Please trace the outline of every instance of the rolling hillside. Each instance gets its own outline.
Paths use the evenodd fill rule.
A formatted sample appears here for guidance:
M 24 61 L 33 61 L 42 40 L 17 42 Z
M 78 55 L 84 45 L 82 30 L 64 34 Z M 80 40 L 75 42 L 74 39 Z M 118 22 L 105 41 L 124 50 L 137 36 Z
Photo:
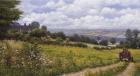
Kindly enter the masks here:
M 96 39 L 97 37 L 101 37 L 103 39 L 116 38 L 117 41 L 124 41 L 125 39 L 125 30 L 119 29 L 114 29 L 116 30 L 112 29 L 95 29 L 97 30 L 93 29 L 50 29 L 51 32 L 63 32 L 68 36 L 75 34 L 75 33 L 81 35 L 87 36 L 91 38 Z

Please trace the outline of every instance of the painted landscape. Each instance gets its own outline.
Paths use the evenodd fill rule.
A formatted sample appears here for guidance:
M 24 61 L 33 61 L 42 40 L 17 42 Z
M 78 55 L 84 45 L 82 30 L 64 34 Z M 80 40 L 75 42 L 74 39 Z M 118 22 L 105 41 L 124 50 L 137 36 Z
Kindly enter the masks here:
M 132 0 L 0 0 L 0 76 L 140 76 L 140 1 L 136 0 L 130 1 Z

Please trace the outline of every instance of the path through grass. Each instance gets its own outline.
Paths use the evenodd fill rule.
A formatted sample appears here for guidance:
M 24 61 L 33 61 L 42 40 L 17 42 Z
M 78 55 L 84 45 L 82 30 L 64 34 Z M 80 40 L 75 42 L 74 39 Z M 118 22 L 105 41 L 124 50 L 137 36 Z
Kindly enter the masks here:
M 115 67 L 104 70 L 101 70 L 95 73 L 90 71 L 85 74 L 85 76 L 114 76 L 122 71 L 127 67 L 127 63 L 122 63 L 124 62 L 121 63 L 116 66 Z
M 135 64 L 133 63 L 129 63 L 128 67 L 121 73 L 118 75 L 116 76 L 134 76 L 135 68 Z
M 62 75 L 63 76 L 85 76 L 86 73 L 90 71 L 90 73 L 91 71 L 93 75 L 94 74 L 102 71 L 106 71 L 114 68 L 117 67 L 123 63 L 117 63 L 115 64 L 114 64 L 106 66 L 94 68 L 93 69 L 89 68 L 83 70 L 79 72 L 73 73 Z

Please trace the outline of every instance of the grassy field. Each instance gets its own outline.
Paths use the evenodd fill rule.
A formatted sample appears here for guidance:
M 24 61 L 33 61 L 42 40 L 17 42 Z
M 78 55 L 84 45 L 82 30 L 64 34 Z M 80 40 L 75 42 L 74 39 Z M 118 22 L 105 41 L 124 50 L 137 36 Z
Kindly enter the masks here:
M 93 68 L 97 67 L 104 66 L 116 63 L 118 62 L 118 54 L 121 50 L 122 49 L 106 50 L 98 51 L 92 48 L 83 48 L 75 47 L 65 46 L 51 45 L 47 45 L 43 44 L 45 45 L 39 45 L 41 49 L 41 53 L 44 59 L 45 59 L 43 68 L 38 72 L 35 72 L 40 74 L 36 74 L 38 75 L 36 76 L 55 76 L 69 73 L 74 72 L 76 72 L 86 68 Z M 136 65 L 139 66 L 140 64 L 138 62 L 140 57 L 140 53 L 139 50 L 133 49 L 129 49 L 131 52 L 133 56 L 135 61 L 136 61 Z M 21 49 L 22 47 L 22 43 L 24 42 L 16 41 L 7 41 L 13 49 Z M 102 74 L 105 74 L 110 76 L 115 74 L 123 70 L 124 69 L 119 69 L 127 66 L 120 66 L 114 71 L 109 71 L 101 73 Z M 140 72 L 140 67 L 137 67 L 136 74 L 135 76 L 139 76 L 140 75 L 139 70 Z M 1 70 L 0 72 L 1 72 L 0 74 L 8 74 L 8 73 L 4 73 L 4 70 Z M 3 75 L 4 76 L 10 76 L 11 73 L 12 75 L 12 72 L 10 70 L 9 75 Z M 22 73 L 19 74 L 25 74 L 22 72 L 23 71 L 19 69 L 18 71 Z M 25 76 L 23 75 L 13 75 L 16 76 Z M 17 72 L 17 70 L 13 70 L 13 72 Z M 1 41 L 0 46 L 2 43 Z M 100 74 L 99 75 L 96 76 L 100 76 Z M 19 73 L 14 73 L 17 74 Z M 26 76 L 28 76 L 27 74 Z M 42 72 L 40 73 L 39 72 Z M 102 76 L 104 75 L 101 75 Z
M 140 76 L 140 62 L 139 62 L 137 63 L 136 64 L 136 68 L 135 75 L 133 76 Z
M 110 64 L 116 63 L 118 60 L 118 56 L 119 52 L 123 49 L 107 50 L 97 51 L 97 50 L 90 48 L 82 48 L 72 47 L 62 46 L 46 45 L 41 45 L 41 46 L 43 50 L 43 54 L 47 55 L 48 59 L 50 59 L 52 66 L 53 67 L 49 68 L 49 69 L 53 70 L 52 69 L 57 67 L 58 68 L 54 70 L 58 70 L 56 71 L 59 72 L 61 68 L 61 73 L 66 73 L 78 71 L 85 68 L 89 67 L 92 68 L 100 66 L 104 66 Z M 140 57 L 140 53 L 139 50 L 133 49 L 129 49 L 129 52 L 130 50 L 132 54 L 134 58 L 134 60 L 137 62 L 138 61 Z M 58 66 L 55 66 L 56 65 Z
M 56 69 L 55 70 L 55 71 L 63 73 L 73 72 L 78 71 L 85 68 L 89 67 L 91 68 L 101 66 L 103 66 L 115 63 L 118 61 L 118 52 L 105 50 L 103 51 L 96 51 L 95 49 L 87 48 L 82 48 L 72 47 L 62 46 L 46 45 L 41 45 L 42 49 L 43 49 L 43 53 L 48 59 L 47 64 L 48 62 L 48 66 L 52 73 L 54 74 L 52 70 Z M 116 51 L 118 51 L 117 49 Z

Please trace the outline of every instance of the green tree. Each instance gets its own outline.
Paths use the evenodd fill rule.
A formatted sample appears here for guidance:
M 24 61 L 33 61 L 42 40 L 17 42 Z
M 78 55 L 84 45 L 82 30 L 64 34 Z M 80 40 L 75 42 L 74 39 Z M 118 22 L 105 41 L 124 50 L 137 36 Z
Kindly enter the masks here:
M 33 21 L 30 25 L 29 23 L 30 30 L 37 29 L 41 28 L 40 27 L 40 23 L 35 21 Z
M 136 38 L 137 39 L 139 34 L 139 30 L 135 29 L 134 31 L 133 29 L 133 34 L 134 38 Z
M 114 44 L 116 43 L 116 39 L 115 38 L 111 38 L 110 41 L 113 45 Z
M 46 36 L 46 31 L 45 31 L 41 29 L 35 28 L 37 29 L 33 29 L 30 33 L 30 36 L 33 37 L 42 37 Z
M 66 37 L 65 34 L 62 32 L 55 32 L 57 33 L 52 33 L 51 36 L 53 38 L 59 38 L 57 37 L 64 39 L 65 41 Z
M 108 40 L 103 40 L 99 43 L 102 45 L 107 46 L 108 44 Z
M 69 38 L 71 39 L 69 40 L 73 41 L 80 42 L 81 39 L 79 35 L 77 34 L 75 34 Z
M 1 0 L 0 3 L 0 39 L 3 39 L 6 35 L 8 28 L 8 27 L 10 24 L 11 23 L 14 21 L 18 20 L 20 17 L 21 12 L 16 8 L 16 4 L 17 6 L 19 4 L 19 0 Z
M 8 30 L 8 32 L 7 36 L 8 34 L 7 38 L 18 40 L 24 37 L 22 32 L 21 32 L 14 30 Z
M 126 43 L 127 47 L 132 48 L 138 48 L 139 46 L 139 39 L 138 34 L 139 36 L 139 31 L 135 29 L 136 30 L 132 30 L 128 29 L 126 32 Z
M 47 32 L 47 27 L 45 26 L 41 26 L 41 29 Z
M 132 34 L 133 32 L 133 39 L 132 44 L 132 48 L 137 48 L 139 43 L 138 44 L 139 40 L 138 36 L 139 34 L 139 32 L 137 29 L 133 30 Z
M 125 37 L 126 35 L 126 45 L 127 47 L 131 47 L 131 44 L 133 39 L 133 35 L 132 30 L 128 29 L 126 31 Z
M 131 40 L 132 38 L 132 31 L 129 29 L 128 28 L 125 35 L 127 40 Z

